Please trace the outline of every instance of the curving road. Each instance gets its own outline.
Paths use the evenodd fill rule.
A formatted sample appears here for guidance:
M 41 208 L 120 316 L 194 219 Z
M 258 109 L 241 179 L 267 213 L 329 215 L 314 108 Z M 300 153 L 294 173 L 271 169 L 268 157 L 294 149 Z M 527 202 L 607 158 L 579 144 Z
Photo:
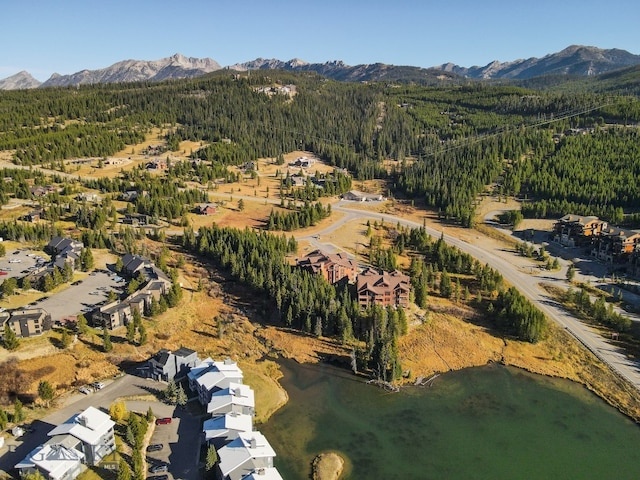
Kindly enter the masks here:
M 497 248 L 476 245 L 451 236 L 445 236 L 445 241 L 483 262 L 501 273 L 505 280 L 514 285 L 549 318 L 563 327 L 616 373 L 626 380 L 640 393 L 640 371 L 638 363 L 633 359 L 628 357 L 624 351 L 609 342 L 594 329 L 568 314 L 564 309 L 539 287 L 540 278 L 521 271 L 509 258 L 509 254 Z M 331 206 L 333 210 L 345 215 L 328 227 L 311 236 L 297 237 L 309 241 L 318 248 L 326 246 L 319 241 L 318 236 L 329 234 L 349 222 L 362 219 L 380 220 L 413 228 L 424 227 L 419 223 L 392 215 L 377 213 L 354 209 L 347 206 L 350 202 L 341 201 Z M 439 237 L 443 232 L 427 226 L 424 229 L 433 237 Z

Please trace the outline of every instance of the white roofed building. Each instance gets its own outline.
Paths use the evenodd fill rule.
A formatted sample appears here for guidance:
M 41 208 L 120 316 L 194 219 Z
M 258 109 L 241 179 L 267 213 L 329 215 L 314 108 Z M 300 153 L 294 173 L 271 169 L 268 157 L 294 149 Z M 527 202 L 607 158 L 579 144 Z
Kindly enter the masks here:
M 64 423 L 56 427 L 48 433 L 49 440 L 35 449 L 21 462 L 14 466 L 22 477 L 39 471 L 47 480 L 71 480 L 75 478 L 85 469 L 84 464 L 94 466 L 99 464 L 104 457 L 115 451 L 114 423 L 109 415 L 93 407 L 89 407 L 82 412 L 71 417 Z
M 70 435 L 81 441 L 81 447 L 88 465 L 96 465 L 106 456 L 115 450 L 114 426 L 115 422 L 111 420 L 109 415 L 91 406 L 82 412 L 72 417 L 62 424 L 58 426 L 47 434 L 51 437 L 65 435 Z
M 220 477 L 224 480 L 239 480 L 249 475 L 262 468 L 267 469 L 273 467 L 273 459 L 277 455 L 265 437 L 258 431 L 239 433 L 237 438 L 227 445 L 218 450 L 219 461 L 218 466 Z
M 24 460 L 14 466 L 19 472 L 21 477 L 34 474 L 38 471 L 45 479 L 52 480 L 70 480 L 76 478 L 84 469 L 83 463 L 85 458 L 81 451 L 58 444 L 49 445 L 49 444 L 37 446 Z
M 216 391 L 228 388 L 231 383 L 241 384 L 243 379 L 243 374 L 237 363 L 228 358 L 221 362 L 206 361 L 190 371 L 188 375 L 190 389 L 198 393 L 199 400 L 202 405 L 206 405 L 210 402 L 212 393 Z
M 211 398 L 207 406 L 207 412 L 213 416 L 223 415 L 230 412 L 235 412 L 253 416 L 255 412 L 255 397 L 253 389 L 250 386 L 231 382 L 229 387 L 212 393 Z
M 219 448 L 238 438 L 239 434 L 253 431 L 253 417 L 249 415 L 233 412 L 231 412 L 224 415 L 212 418 L 203 422 L 203 430 L 206 440 L 209 444 Z

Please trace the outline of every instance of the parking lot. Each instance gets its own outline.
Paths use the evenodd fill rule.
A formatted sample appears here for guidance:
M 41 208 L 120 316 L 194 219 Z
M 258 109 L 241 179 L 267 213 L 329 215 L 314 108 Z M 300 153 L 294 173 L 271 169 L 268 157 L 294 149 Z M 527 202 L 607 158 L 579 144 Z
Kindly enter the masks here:
M 70 283 L 63 289 L 54 295 L 44 294 L 42 298 L 23 307 L 28 308 L 42 308 L 51 314 L 52 321 L 56 321 L 93 310 L 96 306 L 106 302 L 110 291 L 114 291 L 118 297 L 122 294 L 126 282 L 114 273 L 107 270 L 98 270 L 87 274 L 80 272 L 75 272 L 75 278 L 80 278 Z M 29 249 L 19 249 L 8 252 L 4 257 L 0 258 L 0 284 L 5 278 L 22 277 L 39 267 L 43 267 L 50 263 L 50 257 L 42 252 L 36 252 Z
M 0 474 L 12 471 L 14 465 L 20 461 L 38 445 L 48 440 L 47 433 L 73 415 L 91 406 L 107 411 L 110 405 L 120 398 L 147 395 L 151 391 L 164 389 L 165 385 L 149 379 L 128 375 L 114 380 L 105 380 L 105 387 L 87 395 L 76 393 L 67 398 L 63 407 L 43 418 L 31 423 L 32 431 L 19 438 L 8 437 L 6 445 L 0 449 Z M 145 414 L 150 407 L 157 417 L 173 417 L 170 424 L 156 426 L 149 444 L 162 443 L 164 448 L 160 451 L 147 453 L 148 467 L 164 461 L 170 463 L 168 477 L 186 480 L 196 480 L 199 476 L 198 464 L 199 460 L 201 435 L 201 420 L 199 412 L 192 414 L 185 410 L 156 401 L 145 401 L 127 400 L 126 404 L 128 411 L 135 411 Z M 151 479 L 154 475 L 148 474 Z
M 0 258 L 0 281 L 6 278 L 21 277 L 28 273 L 39 264 L 43 265 L 50 260 L 50 257 L 41 253 L 36 253 L 28 249 L 9 251 L 4 257 Z
M 37 306 L 43 308 L 50 313 L 53 321 L 60 320 L 71 315 L 75 315 L 93 310 L 95 306 L 106 301 L 110 290 L 115 291 L 118 296 L 122 293 L 122 290 L 125 285 L 124 280 L 116 281 L 118 277 L 110 272 L 100 271 L 96 271 L 91 273 L 79 283 L 71 284 L 65 289 L 37 303 Z

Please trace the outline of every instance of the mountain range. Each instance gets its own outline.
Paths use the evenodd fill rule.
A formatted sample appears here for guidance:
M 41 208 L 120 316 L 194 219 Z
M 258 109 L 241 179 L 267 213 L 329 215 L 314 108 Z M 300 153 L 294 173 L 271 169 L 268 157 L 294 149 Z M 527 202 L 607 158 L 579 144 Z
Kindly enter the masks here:
M 314 72 L 327 77 L 342 81 L 395 81 L 438 82 L 465 78 L 482 79 L 528 79 L 545 75 L 560 75 L 591 76 L 634 65 L 640 65 L 640 56 L 618 49 L 601 49 L 596 47 L 573 45 L 561 51 L 538 58 L 534 57 L 504 62 L 494 61 L 484 66 L 463 67 L 449 63 L 429 68 L 390 65 L 381 63 L 350 66 L 341 61 L 331 61 L 323 63 L 308 63 L 297 58 L 287 61 L 259 58 L 255 60 L 225 67 L 230 70 L 240 71 L 277 69 L 281 70 Z M 15 89 L 68 86 L 84 84 L 150 81 L 195 77 L 222 69 L 219 63 L 209 58 L 200 59 L 176 54 L 170 57 L 152 61 L 125 60 L 99 70 L 83 70 L 70 75 L 53 74 L 47 81 L 40 83 L 27 72 L 23 71 L 0 81 L 0 89 L 10 90 Z

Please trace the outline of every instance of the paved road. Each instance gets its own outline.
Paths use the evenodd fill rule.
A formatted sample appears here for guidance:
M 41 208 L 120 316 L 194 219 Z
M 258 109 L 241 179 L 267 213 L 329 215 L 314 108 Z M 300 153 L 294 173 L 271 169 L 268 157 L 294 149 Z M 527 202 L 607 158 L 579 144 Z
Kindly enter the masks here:
M 454 237 L 445 235 L 445 241 L 500 272 L 507 281 L 514 285 L 548 317 L 563 327 L 614 371 L 629 382 L 640 392 L 640 369 L 637 361 L 628 357 L 625 352 L 609 342 L 591 327 L 571 316 L 539 287 L 541 279 L 518 268 L 509 258 L 514 255 L 498 248 L 476 245 Z M 383 220 L 390 223 L 416 228 L 423 227 L 418 223 L 395 216 L 349 208 L 349 202 L 341 201 L 332 206 L 332 210 L 346 214 L 330 226 L 314 235 L 322 236 L 332 232 L 346 223 L 358 219 Z M 426 232 L 438 239 L 443 231 L 425 226 Z M 560 271 L 544 279 L 560 281 L 565 277 Z M 319 246 L 318 240 L 313 238 Z
M 152 380 L 131 375 L 126 375 L 118 379 L 110 381 L 105 381 L 106 385 L 102 390 L 86 395 L 74 393 L 65 398 L 60 409 L 31 424 L 35 431 L 24 435 L 21 439 L 7 438 L 7 445 L 0 450 L 0 472 L 9 472 L 36 447 L 48 439 L 47 433 L 73 415 L 91 406 L 108 411 L 109 406 L 118 398 L 147 394 L 162 389 L 163 385 Z M 200 419 L 183 410 L 175 410 L 175 407 L 156 402 L 127 401 L 128 410 L 146 412 L 150 405 L 156 416 L 177 417 L 173 424 L 160 426 L 152 437 L 151 443 L 166 443 L 164 458 L 157 457 L 171 463 L 170 471 L 177 479 L 194 480 L 198 478 L 197 464 L 200 442 Z

